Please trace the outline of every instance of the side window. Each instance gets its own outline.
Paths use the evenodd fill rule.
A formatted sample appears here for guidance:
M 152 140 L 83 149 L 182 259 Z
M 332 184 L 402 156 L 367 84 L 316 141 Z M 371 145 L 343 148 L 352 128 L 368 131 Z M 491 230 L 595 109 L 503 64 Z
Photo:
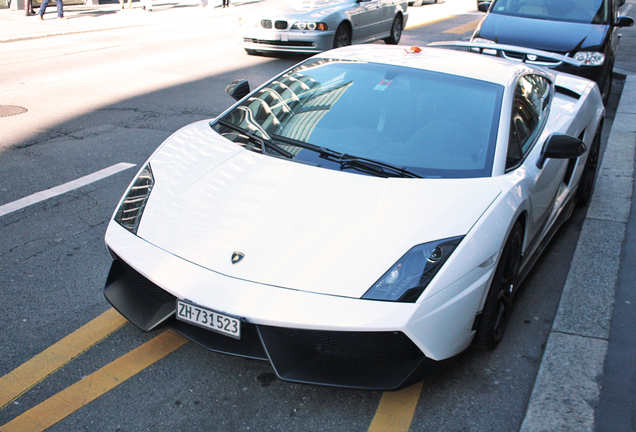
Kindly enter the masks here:
M 550 102 L 550 82 L 543 77 L 536 75 L 525 75 L 520 78 L 515 89 L 512 111 L 506 169 L 509 169 L 519 164 L 531 149 L 540 133 L 548 111 Z

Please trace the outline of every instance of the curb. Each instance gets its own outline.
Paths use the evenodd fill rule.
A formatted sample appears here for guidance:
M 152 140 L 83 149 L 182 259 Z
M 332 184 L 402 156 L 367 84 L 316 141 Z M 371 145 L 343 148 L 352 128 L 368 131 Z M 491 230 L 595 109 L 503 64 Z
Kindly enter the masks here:
M 603 374 L 609 343 L 609 338 L 620 263 L 620 257 L 630 213 L 634 182 L 634 165 L 636 150 L 636 75 L 627 75 L 597 179 L 597 183 L 586 216 L 543 357 L 520 431 L 524 432 L 565 430 L 595 431 L 596 412 L 601 390 L 600 378 Z

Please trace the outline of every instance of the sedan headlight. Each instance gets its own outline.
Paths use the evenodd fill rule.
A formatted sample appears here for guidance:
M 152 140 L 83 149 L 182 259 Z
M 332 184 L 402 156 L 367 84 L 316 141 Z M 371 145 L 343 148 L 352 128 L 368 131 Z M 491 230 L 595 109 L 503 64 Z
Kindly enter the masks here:
M 119 224 L 134 234 L 137 233 L 138 227 L 147 201 L 154 185 L 154 179 L 150 165 L 148 163 L 142 170 L 134 182 L 116 213 L 114 219 Z
M 298 30 L 303 31 L 307 30 L 312 31 L 325 31 L 329 29 L 326 23 L 318 22 L 313 22 L 301 21 L 293 24 L 290 30 Z
M 367 299 L 404 302 L 415 302 L 464 237 L 460 236 L 422 244 L 414 247 L 401 258 L 367 291 L 362 298 Z
M 581 51 L 574 54 L 574 59 L 581 62 L 585 66 L 599 66 L 603 65 L 605 58 L 604 54 L 600 52 L 595 52 Z

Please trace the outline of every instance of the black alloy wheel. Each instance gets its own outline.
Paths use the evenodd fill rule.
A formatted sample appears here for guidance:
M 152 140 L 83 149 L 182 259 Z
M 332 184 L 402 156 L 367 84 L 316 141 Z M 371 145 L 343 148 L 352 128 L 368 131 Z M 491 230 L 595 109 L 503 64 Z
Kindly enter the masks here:
M 338 27 L 334 37 L 334 41 L 333 46 L 335 48 L 351 45 L 352 36 L 349 27 L 346 23 L 341 23 Z
M 402 19 L 400 15 L 397 15 L 394 19 L 393 23 L 391 27 L 391 32 L 389 37 L 384 40 L 386 44 L 394 45 L 398 44 L 401 38 L 403 27 Z
M 523 227 L 520 222 L 516 222 L 506 242 L 489 291 L 473 343 L 478 349 L 493 350 L 501 341 L 511 315 L 514 295 L 519 281 L 519 272 L 522 256 Z

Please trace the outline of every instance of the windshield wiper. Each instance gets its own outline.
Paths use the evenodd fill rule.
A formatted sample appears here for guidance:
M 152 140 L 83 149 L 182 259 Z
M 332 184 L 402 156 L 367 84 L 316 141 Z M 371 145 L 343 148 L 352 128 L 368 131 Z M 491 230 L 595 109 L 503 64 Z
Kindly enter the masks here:
M 291 153 L 285 150 L 278 145 L 267 139 L 258 136 L 253 132 L 241 127 L 221 119 L 216 122 L 223 126 L 234 130 L 235 131 L 240 133 L 245 136 L 250 140 L 260 145 L 262 154 L 265 154 L 265 148 L 271 149 L 289 159 L 293 159 L 294 157 Z
M 388 163 L 367 158 L 355 156 L 347 154 L 342 154 L 337 161 L 340 162 L 342 169 L 348 166 L 372 174 L 376 174 L 388 177 L 393 176 L 412 178 L 421 178 L 423 177 L 405 168 L 407 167 L 401 167 Z
M 343 154 L 325 147 L 318 146 L 313 144 L 279 135 L 272 135 L 272 139 L 278 141 L 291 145 L 316 152 L 320 154 L 321 156 L 326 157 L 338 158 Z
M 343 153 L 324 147 L 278 135 L 272 135 L 272 140 L 280 141 L 285 143 L 314 151 L 320 154 L 324 158 L 340 163 L 343 168 L 349 166 L 353 168 L 363 170 L 371 174 L 387 176 L 396 176 L 414 178 L 421 178 L 423 177 L 410 171 L 404 167 L 399 167 L 389 163 Z
M 313 144 L 278 135 L 271 135 L 272 140 L 273 140 L 319 153 L 321 157 L 339 163 L 343 169 L 349 167 L 374 175 L 378 175 L 386 177 L 396 177 L 421 178 L 423 177 L 410 171 L 404 167 L 400 167 L 389 163 L 343 153 Z M 273 141 L 257 136 L 252 132 L 224 120 L 218 120 L 217 123 L 241 133 L 260 145 L 263 153 L 265 147 L 273 150 L 292 160 L 295 156 L 283 149 L 275 143 Z

